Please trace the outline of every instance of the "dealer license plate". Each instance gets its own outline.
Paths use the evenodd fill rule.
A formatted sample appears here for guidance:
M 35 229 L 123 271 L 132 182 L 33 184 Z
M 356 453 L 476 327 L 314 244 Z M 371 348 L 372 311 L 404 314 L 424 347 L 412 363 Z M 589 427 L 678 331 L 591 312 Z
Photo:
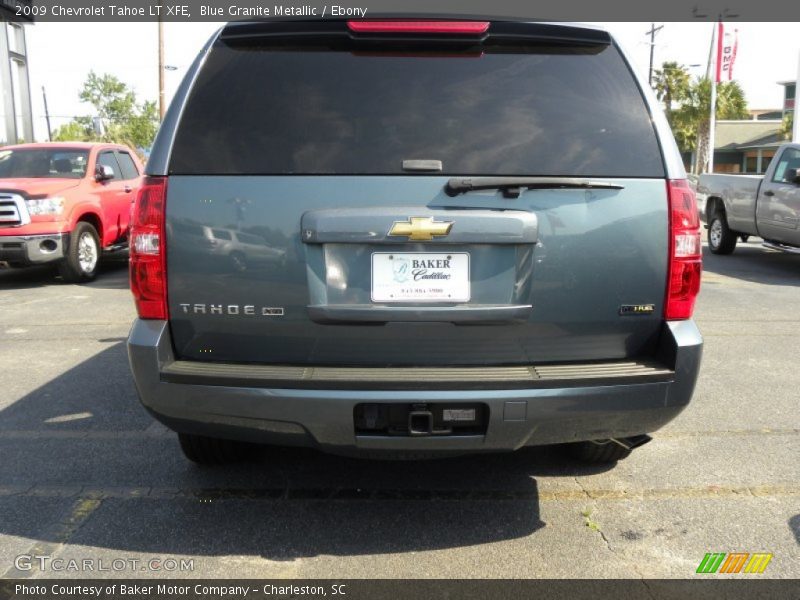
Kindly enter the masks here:
M 468 253 L 372 253 L 371 298 L 373 302 L 389 303 L 394 302 L 468 302 L 470 298 L 470 266 Z

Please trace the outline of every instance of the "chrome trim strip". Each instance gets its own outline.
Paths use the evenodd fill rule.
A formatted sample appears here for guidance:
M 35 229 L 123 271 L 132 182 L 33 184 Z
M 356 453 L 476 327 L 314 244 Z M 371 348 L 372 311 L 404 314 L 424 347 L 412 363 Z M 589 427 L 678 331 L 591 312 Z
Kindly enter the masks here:
M 663 365 L 650 360 L 634 360 L 592 363 L 551 365 L 523 365 L 488 367 L 480 366 L 448 367 L 348 367 L 232 364 L 177 360 L 162 366 L 161 380 L 167 382 L 206 385 L 239 386 L 261 386 L 273 381 L 277 387 L 334 387 L 361 388 L 366 386 L 380 390 L 382 386 L 394 388 L 433 389 L 445 388 L 449 389 L 470 388 L 535 387 L 557 381 L 563 385 L 575 380 L 588 385 L 593 380 L 637 380 L 647 382 L 669 381 L 674 378 L 674 371 Z
M 0 210 L 5 206 L 13 206 L 16 214 L 12 217 L 5 217 L 0 213 L 0 227 L 19 227 L 29 224 L 31 221 L 30 215 L 23 197 L 17 194 L 2 192 L 0 195 Z
M 8 256 L 8 252 L 21 252 L 23 261 L 32 264 L 41 264 L 58 260 L 64 257 L 66 248 L 68 244 L 68 234 L 62 233 L 52 234 L 18 235 L 11 236 L 7 235 L 0 235 L 0 255 Z M 45 240 L 51 240 L 55 243 L 51 250 L 45 250 L 40 247 L 40 243 Z M 9 244 L 18 245 L 18 248 L 8 248 Z

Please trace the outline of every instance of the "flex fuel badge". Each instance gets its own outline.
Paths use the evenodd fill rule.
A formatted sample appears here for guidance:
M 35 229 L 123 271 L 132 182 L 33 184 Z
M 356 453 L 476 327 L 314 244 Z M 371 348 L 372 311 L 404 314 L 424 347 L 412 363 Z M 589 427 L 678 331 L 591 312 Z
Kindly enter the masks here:
M 619 309 L 619 316 L 625 316 L 650 315 L 654 313 L 655 308 L 654 304 L 635 304 L 633 305 L 621 305 Z

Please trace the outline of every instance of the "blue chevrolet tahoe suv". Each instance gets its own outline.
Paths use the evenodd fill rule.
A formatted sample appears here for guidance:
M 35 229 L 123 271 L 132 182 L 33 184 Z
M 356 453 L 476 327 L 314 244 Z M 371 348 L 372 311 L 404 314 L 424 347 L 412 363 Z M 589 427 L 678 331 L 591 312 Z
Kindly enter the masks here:
M 141 402 L 157 419 L 178 433 L 185 456 L 203 465 L 241 458 L 256 443 L 315 447 L 329 452 L 380 457 L 422 457 L 475 452 L 510 451 L 531 445 L 563 444 L 584 460 L 609 462 L 623 458 L 688 406 L 701 361 L 702 338 L 692 318 L 701 272 L 701 247 L 696 204 L 667 123 L 647 87 L 634 73 L 610 33 L 586 26 L 502 21 L 314 20 L 231 23 L 212 37 L 187 73 L 159 131 L 134 210 L 131 240 L 131 285 L 139 315 L 128 340 L 130 362 Z M 233 236 L 248 242 L 228 252 Z

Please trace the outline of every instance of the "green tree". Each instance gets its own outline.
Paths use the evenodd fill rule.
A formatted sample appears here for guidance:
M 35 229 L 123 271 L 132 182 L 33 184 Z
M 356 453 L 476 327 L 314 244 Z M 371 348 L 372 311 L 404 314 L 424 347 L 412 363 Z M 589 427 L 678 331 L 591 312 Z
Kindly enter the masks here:
M 99 76 L 91 70 L 79 96 L 80 100 L 90 104 L 95 108 L 96 116 L 113 121 L 125 120 L 136 113 L 137 108 L 135 94 L 127 85 L 112 75 L 106 74 Z
M 127 139 L 129 145 L 135 148 L 149 148 L 153 143 L 159 124 L 159 119 L 157 106 L 155 101 L 151 102 L 146 101 L 140 105 L 138 113 L 129 117 L 125 130 L 122 137 Z
M 62 126 L 53 133 L 52 137 L 53 141 L 93 141 L 95 138 L 92 126 L 91 119 L 87 117 L 79 117 Z
M 691 85 L 691 78 L 687 69 L 676 62 L 663 62 L 661 69 L 654 70 L 653 84 L 658 100 L 663 103 L 666 116 L 671 123 L 672 112 L 676 103 L 684 102 L 689 92 Z
M 665 112 L 680 150 L 684 152 L 696 151 L 697 162 L 695 166 L 696 172 L 702 172 L 707 168 L 709 152 L 708 143 L 711 91 L 711 81 L 707 78 L 692 79 L 687 69 L 675 62 L 665 62 L 660 69 L 654 72 L 653 88 L 658 98 L 664 105 Z M 718 83 L 717 88 L 716 119 L 742 119 L 748 117 L 747 104 L 744 93 L 737 81 Z
M 786 114 L 783 118 L 780 131 L 782 139 L 787 140 L 791 140 L 793 133 L 793 112 L 791 112 Z
M 711 80 L 707 78 L 702 78 L 695 81 L 690 88 L 688 96 L 676 112 L 676 118 L 678 134 L 685 149 L 696 151 L 695 172 L 701 173 L 706 171 L 708 164 L 710 151 L 709 146 L 710 113 L 711 109 Z M 744 92 L 739 83 L 735 81 L 718 83 L 715 114 L 717 119 L 744 119 L 748 117 L 747 104 Z
M 53 136 L 54 141 L 102 141 L 127 144 L 133 148 L 149 148 L 152 144 L 159 124 L 156 103 L 145 101 L 139 104 L 134 91 L 116 77 L 108 74 L 98 75 L 92 70 L 88 76 L 79 95 L 81 101 L 92 105 L 94 114 L 90 117 L 77 117 L 65 125 L 57 129 Z M 93 117 L 100 117 L 106 131 L 99 135 L 95 130 Z

